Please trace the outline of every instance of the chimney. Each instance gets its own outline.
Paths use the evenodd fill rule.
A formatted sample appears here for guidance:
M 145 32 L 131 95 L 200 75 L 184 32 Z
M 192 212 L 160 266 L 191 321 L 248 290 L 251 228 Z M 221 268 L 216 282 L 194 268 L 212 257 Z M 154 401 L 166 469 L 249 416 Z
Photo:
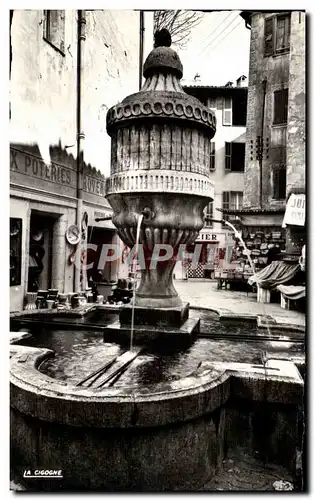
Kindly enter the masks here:
M 230 88 L 233 87 L 233 82 L 230 81 L 226 83 L 225 86 L 226 88 Z
M 236 86 L 239 87 L 246 87 L 246 83 L 247 77 L 244 75 L 240 76 L 236 81 Z

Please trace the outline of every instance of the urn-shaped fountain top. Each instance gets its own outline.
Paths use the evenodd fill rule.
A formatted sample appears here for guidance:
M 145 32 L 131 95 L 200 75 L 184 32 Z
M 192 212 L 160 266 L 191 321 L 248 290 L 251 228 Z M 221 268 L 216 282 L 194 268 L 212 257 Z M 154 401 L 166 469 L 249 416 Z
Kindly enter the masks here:
M 189 194 L 197 194 L 212 198 L 213 188 L 210 178 L 210 140 L 215 135 L 216 121 L 214 113 L 197 99 L 185 93 L 180 83 L 183 73 L 183 68 L 178 55 L 170 46 L 170 36 L 166 30 L 162 30 L 156 38 L 155 47 L 148 56 L 144 65 L 143 74 L 146 80 L 140 91 L 128 96 L 120 103 L 112 107 L 107 114 L 107 132 L 112 138 L 111 161 L 111 175 L 106 192 L 147 191 L 185 192 Z

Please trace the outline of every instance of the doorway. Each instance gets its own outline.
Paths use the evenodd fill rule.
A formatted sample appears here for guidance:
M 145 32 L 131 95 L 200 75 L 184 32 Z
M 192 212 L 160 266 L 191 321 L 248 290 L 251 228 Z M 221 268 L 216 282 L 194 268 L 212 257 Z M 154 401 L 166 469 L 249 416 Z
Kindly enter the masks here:
M 53 227 L 57 217 L 41 212 L 32 211 L 30 221 L 29 252 L 28 283 L 28 292 L 35 292 L 39 290 L 46 290 L 51 287 L 52 254 L 52 247 Z

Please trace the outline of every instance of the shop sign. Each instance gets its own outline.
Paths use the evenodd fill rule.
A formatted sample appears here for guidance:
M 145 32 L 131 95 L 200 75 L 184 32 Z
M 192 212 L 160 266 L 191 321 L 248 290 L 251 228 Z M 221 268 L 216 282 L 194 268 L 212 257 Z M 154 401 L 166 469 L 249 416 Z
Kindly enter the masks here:
M 35 156 L 10 148 L 10 170 L 13 172 L 19 173 L 63 185 L 72 185 L 72 180 L 73 172 L 70 168 L 52 163 L 48 165 L 41 159 Z
M 299 194 L 297 195 L 292 193 L 288 201 L 284 218 L 283 222 L 283 226 L 289 225 L 293 225 L 304 226 L 305 224 L 305 194 Z
M 210 233 L 200 233 L 196 241 L 218 241 L 217 236 L 216 234 Z
M 83 189 L 85 192 L 104 197 L 106 193 L 105 184 L 105 182 L 97 179 L 93 177 L 87 175 L 83 175 Z

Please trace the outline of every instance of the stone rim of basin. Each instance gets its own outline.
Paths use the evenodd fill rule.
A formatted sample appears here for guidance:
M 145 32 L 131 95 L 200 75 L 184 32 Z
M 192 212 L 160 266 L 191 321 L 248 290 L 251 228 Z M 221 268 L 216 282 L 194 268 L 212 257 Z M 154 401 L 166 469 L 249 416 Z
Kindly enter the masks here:
M 226 403 L 235 389 L 230 380 L 237 378 L 236 389 L 239 397 L 249 397 L 249 399 L 261 400 L 260 388 L 265 384 L 256 384 L 257 381 L 263 379 L 267 385 L 263 389 L 265 400 L 274 402 L 278 400 L 290 404 L 299 403 L 303 395 L 303 381 L 293 363 L 288 361 L 269 360 L 270 367 L 259 367 L 248 364 L 228 363 L 204 363 L 204 369 L 197 373 L 173 382 L 161 384 L 161 390 L 154 392 L 154 385 L 137 389 L 124 387 L 118 388 L 112 387 L 101 390 L 71 386 L 41 373 L 37 368 L 42 361 L 53 354 L 51 350 L 19 346 L 12 346 L 11 370 L 10 374 L 11 388 L 10 405 L 23 413 L 48 421 L 53 421 L 75 426 L 116 427 L 154 427 L 191 419 L 212 411 Z M 137 413 L 136 422 L 132 416 Z M 279 392 L 279 384 L 284 386 Z M 180 399 L 180 404 L 173 404 Z

